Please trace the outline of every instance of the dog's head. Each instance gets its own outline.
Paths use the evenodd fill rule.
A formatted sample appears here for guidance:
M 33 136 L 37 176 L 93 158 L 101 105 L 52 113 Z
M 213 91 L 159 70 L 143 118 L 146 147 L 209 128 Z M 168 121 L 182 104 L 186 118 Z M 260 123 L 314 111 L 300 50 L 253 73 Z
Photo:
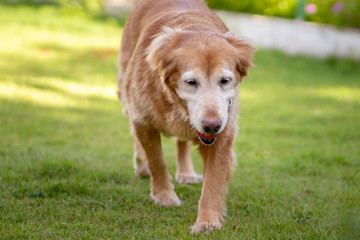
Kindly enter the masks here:
M 248 67 L 252 66 L 251 59 L 255 49 L 245 41 L 239 38 L 235 37 L 232 33 L 220 34 L 212 32 L 196 32 L 177 29 L 175 30 L 164 27 L 163 32 L 155 37 L 147 51 L 147 60 L 150 64 L 152 69 L 156 71 L 160 74 L 164 87 L 172 101 L 178 101 L 187 111 L 191 123 L 203 144 L 211 144 L 215 141 L 216 135 L 223 131 L 227 123 L 229 110 L 233 101 L 236 101 L 238 83 L 246 76 Z

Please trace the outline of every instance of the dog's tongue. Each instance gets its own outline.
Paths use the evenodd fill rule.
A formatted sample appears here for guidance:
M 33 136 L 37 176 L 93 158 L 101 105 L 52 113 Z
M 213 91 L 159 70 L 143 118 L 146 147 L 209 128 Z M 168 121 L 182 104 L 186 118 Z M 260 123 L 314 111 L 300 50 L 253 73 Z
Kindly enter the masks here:
M 216 136 L 215 134 L 204 134 L 197 131 L 196 132 L 197 134 L 202 143 L 209 145 L 213 144 L 215 142 Z

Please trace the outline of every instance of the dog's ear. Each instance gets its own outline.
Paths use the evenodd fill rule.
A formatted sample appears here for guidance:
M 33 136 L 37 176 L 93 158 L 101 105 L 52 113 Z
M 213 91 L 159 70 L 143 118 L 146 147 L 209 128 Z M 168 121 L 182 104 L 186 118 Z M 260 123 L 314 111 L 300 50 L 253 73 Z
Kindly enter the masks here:
M 146 51 L 146 59 L 152 69 L 158 72 L 163 81 L 167 79 L 175 67 L 175 63 L 171 55 L 172 50 L 174 49 L 179 39 L 180 32 L 167 27 L 163 27 L 163 32 L 155 36 L 155 37 Z
M 238 37 L 232 32 L 225 33 L 225 37 L 230 44 L 236 49 L 237 66 L 236 65 L 237 70 L 242 78 L 247 76 L 247 69 L 254 66 L 252 62 L 253 55 L 256 49 L 255 47 L 254 47 L 246 41 L 245 40 Z

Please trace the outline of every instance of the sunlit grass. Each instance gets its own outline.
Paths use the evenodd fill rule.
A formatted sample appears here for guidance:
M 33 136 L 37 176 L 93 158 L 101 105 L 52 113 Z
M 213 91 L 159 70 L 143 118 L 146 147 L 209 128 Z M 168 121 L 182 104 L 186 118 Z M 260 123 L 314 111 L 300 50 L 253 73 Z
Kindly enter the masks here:
M 327 97 L 332 98 L 339 101 L 352 102 L 359 102 L 360 98 L 360 89 L 356 88 L 344 87 L 335 87 L 331 88 L 325 88 L 314 91 L 314 94 L 324 97 Z
M 11 101 L 14 100 L 22 102 L 35 104 L 41 106 L 87 108 L 92 107 L 86 104 L 86 101 L 77 101 L 73 96 L 86 98 L 87 97 L 95 97 L 114 100 L 116 94 L 114 88 L 114 84 L 100 85 L 91 85 L 83 83 L 65 81 L 64 83 L 63 79 L 51 78 L 38 78 L 32 77 L 23 82 L 17 83 L 11 80 L 0 82 L 0 98 Z
M 140 239 L 175 239 L 202 238 L 189 236 L 189 227 L 196 221 L 197 205 L 202 186 L 174 185 L 184 204 L 179 208 L 161 208 L 154 206 L 149 196 L 149 181 L 134 177 L 132 166 L 132 141 L 127 118 L 121 114 L 121 106 L 116 97 L 116 60 L 122 29 L 113 19 L 96 19 L 83 15 L 74 15 L 52 6 L 0 5 L 0 234 L 1 238 Z M 228 217 L 222 230 L 205 237 L 212 239 L 359 239 L 360 208 L 359 204 L 360 160 L 360 65 L 351 61 L 329 59 L 324 61 L 302 57 L 289 57 L 279 53 L 259 50 L 255 59 L 256 68 L 250 70 L 249 76 L 241 85 L 239 132 L 235 146 L 237 165 L 234 169 L 227 199 Z M 171 174 L 175 174 L 175 155 L 173 139 L 164 139 L 163 149 Z M 196 171 L 201 172 L 202 162 L 194 150 L 193 155 Z

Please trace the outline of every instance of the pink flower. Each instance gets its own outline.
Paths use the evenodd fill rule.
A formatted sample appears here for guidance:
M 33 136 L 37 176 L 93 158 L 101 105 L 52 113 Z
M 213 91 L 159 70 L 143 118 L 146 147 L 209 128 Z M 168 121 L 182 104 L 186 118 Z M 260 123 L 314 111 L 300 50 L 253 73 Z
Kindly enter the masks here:
M 335 14 L 337 14 L 344 9 L 345 5 L 344 3 L 339 1 L 340 2 L 335 2 L 332 6 L 331 11 Z
M 317 12 L 317 8 L 315 4 L 307 4 L 304 9 L 306 13 L 311 15 L 316 13 Z

